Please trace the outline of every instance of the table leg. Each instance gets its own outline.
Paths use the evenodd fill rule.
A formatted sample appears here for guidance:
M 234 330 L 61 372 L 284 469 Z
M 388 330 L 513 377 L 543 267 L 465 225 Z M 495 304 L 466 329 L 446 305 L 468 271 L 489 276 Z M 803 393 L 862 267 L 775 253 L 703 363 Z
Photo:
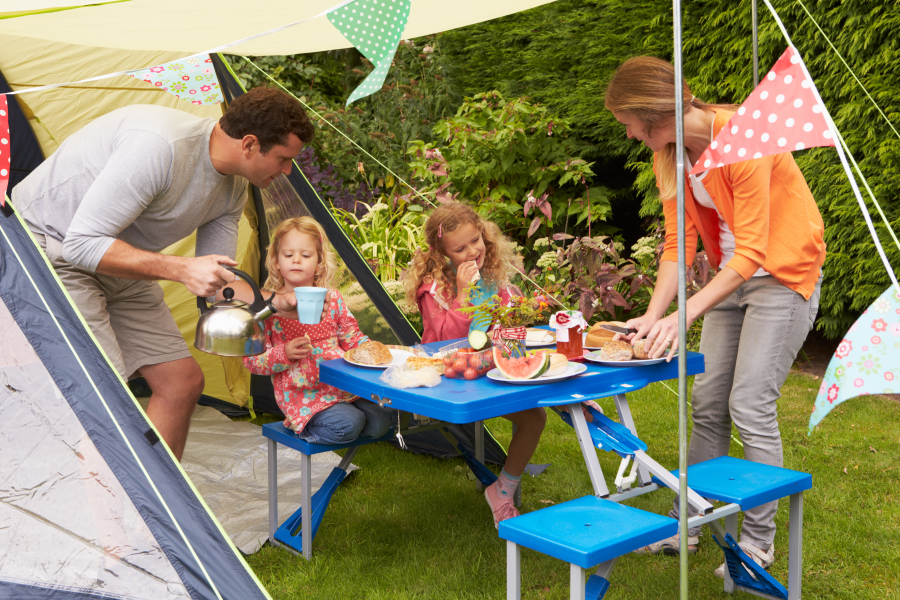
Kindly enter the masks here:
M 733 539 L 738 540 L 738 514 L 736 513 L 730 515 L 725 518 L 725 532 L 729 534 Z M 725 584 L 724 589 L 726 593 L 733 593 L 735 586 L 733 581 L 727 568 L 725 569 L 724 580 Z
M 514 504 L 517 508 L 521 507 L 521 500 L 522 486 L 520 480 L 520 485 L 516 489 L 514 496 Z M 514 422 L 512 425 L 512 435 L 514 438 L 519 428 Z
M 520 575 L 521 553 L 520 547 L 515 543 L 511 541 L 507 541 L 507 600 L 520 600 L 521 594 L 521 579 Z
M 625 394 L 616 394 L 614 398 L 616 409 L 619 416 L 620 423 L 627 427 L 633 435 L 638 436 L 634 422 L 627 399 Z M 639 463 L 638 470 L 638 482 L 640 487 L 652 484 L 651 474 L 645 465 Z
M 301 534 L 302 554 L 307 561 L 311 560 L 312 534 L 312 510 L 311 501 L 312 495 L 311 490 L 312 486 L 311 481 L 311 456 L 306 454 L 301 453 L 301 493 L 302 499 Z
M 585 569 L 578 565 L 570 563 L 570 596 L 571 600 L 585 600 L 585 596 L 586 576 Z
M 278 527 L 277 486 L 277 441 L 267 438 L 268 456 L 268 491 L 269 525 L 269 542 L 273 545 L 280 545 L 275 540 L 275 533 Z
M 789 523 L 789 551 L 788 600 L 797 600 L 801 599 L 802 575 L 802 546 L 803 524 L 803 491 L 790 496 Z
M 595 495 L 602 498 L 608 497 L 609 493 L 597 455 L 582 411 L 580 402 L 576 402 L 568 405 L 568 409 L 589 474 Z
M 484 440 L 484 422 L 481 420 L 474 422 L 475 448 L 475 458 L 484 465 L 484 455 L 485 451 Z M 484 491 L 485 487 L 477 478 L 476 480 L 476 489 L 479 491 Z

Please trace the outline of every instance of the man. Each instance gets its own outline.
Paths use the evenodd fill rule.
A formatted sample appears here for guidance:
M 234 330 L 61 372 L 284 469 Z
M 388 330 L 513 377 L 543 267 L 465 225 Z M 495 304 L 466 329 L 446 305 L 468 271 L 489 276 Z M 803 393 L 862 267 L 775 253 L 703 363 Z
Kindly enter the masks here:
M 153 390 L 146 413 L 179 461 L 184 449 L 191 412 L 204 387 L 203 373 L 189 351 L 164 300 L 158 280 L 180 281 L 194 296 L 209 297 L 235 278 L 223 265 L 234 266 L 238 225 L 247 197 L 247 181 L 264 189 L 280 174 L 290 172 L 292 160 L 315 133 L 299 102 L 279 90 L 257 88 L 235 100 L 218 122 L 164 107 L 139 105 L 122 108 L 97 119 L 66 140 L 54 154 L 13 190 L 12 201 L 28 224 L 109 359 L 123 378 L 142 375 Z M 197 230 L 196 258 L 162 255 L 160 251 Z

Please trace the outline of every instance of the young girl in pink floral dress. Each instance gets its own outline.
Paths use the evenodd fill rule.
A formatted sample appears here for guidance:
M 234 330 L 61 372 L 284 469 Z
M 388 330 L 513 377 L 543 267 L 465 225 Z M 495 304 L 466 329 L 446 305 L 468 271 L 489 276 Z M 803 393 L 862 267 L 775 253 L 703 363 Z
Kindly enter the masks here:
M 324 444 L 338 444 L 350 442 L 360 436 L 377 438 L 387 433 L 390 426 L 390 413 L 376 404 L 320 382 L 319 377 L 319 362 L 339 358 L 348 350 L 368 341 L 338 291 L 333 289 L 328 292 L 320 322 L 314 326 L 298 322 L 296 310 L 289 313 L 280 312 L 265 321 L 267 351 L 261 355 L 244 358 L 244 364 L 252 373 L 272 376 L 276 402 L 286 416 L 285 424 L 309 442 Z M 264 286 L 268 291 L 293 294 L 296 287 L 329 287 L 336 268 L 334 253 L 321 226 L 309 216 L 284 220 L 275 231 L 266 259 L 269 276 Z

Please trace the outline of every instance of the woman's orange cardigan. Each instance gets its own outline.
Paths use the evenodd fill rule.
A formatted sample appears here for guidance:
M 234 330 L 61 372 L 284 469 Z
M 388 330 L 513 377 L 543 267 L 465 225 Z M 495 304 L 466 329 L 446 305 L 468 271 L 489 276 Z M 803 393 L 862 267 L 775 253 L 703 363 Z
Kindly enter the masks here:
M 808 299 L 813 292 L 825 259 L 824 224 L 814 199 L 804 178 L 790 152 L 741 162 L 710 170 L 702 182 L 736 239 L 735 255 L 727 264 L 747 281 L 761 267 L 783 284 Z M 690 267 L 695 257 L 699 233 L 712 266 L 718 267 L 720 260 L 718 215 L 715 210 L 702 206 L 694 200 L 690 184 L 685 183 L 685 200 L 686 264 Z M 664 250 L 661 259 L 677 262 L 677 203 L 673 198 L 663 201 L 666 233 Z M 714 133 L 718 134 L 734 113 L 719 110 L 715 118 Z M 658 156 L 654 154 L 654 170 Z

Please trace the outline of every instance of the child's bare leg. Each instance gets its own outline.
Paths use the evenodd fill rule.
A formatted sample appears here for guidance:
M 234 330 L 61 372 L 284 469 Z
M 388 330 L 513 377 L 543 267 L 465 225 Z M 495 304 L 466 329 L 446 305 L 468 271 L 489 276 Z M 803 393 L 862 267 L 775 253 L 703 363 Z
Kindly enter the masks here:
M 503 416 L 518 426 L 518 429 L 511 440 L 508 451 L 508 456 L 503 469 L 512 476 L 521 476 L 525 468 L 535 451 L 546 424 L 547 416 L 544 408 L 534 408 Z

